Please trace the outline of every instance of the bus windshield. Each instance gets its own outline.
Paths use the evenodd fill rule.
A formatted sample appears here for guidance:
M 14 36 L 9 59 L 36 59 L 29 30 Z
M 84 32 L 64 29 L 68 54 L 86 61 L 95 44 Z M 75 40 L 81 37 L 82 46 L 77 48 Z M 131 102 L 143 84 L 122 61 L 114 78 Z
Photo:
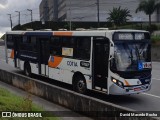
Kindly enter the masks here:
M 115 44 L 115 51 L 114 58 L 111 63 L 112 63 L 111 65 L 112 69 L 119 71 L 136 71 L 140 70 L 147 69 L 151 68 L 151 47 L 149 42 L 126 42 L 120 41 L 116 43 Z M 144 67 L 144 64 L 148 64 L 148 66 Z

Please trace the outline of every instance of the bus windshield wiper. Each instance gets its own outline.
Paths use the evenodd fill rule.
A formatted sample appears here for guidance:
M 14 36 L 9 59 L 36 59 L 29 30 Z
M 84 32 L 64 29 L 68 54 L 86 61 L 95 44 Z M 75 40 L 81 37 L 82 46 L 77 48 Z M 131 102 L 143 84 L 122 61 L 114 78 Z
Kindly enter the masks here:
M 133 56 L 132 49 L 130 49 L 130 54 L 129 58 L 131 59 L 131 65 L 133 62 Z
M 139 62 L 140 58 L 140 52 L 137 46 L 135 47 L 136 53 L 136 55 L 138 59 Z

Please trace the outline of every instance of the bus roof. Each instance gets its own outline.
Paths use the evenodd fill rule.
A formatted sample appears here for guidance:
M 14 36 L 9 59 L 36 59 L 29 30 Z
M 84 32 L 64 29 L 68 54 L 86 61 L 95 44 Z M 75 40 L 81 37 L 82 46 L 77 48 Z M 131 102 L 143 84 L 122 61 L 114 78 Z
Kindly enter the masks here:
M 105 36 L 106 31 L 13 31 L 9 32 L 6 32 L 6 34 L 22 35 L 38 35 L 42 36 L 46 35 L 51 36 Z
M 92 30 L 76 31 L 14 31 L 6 32 L 6 34 L 10 34 L 21 35 L 33 35 L 46 36 L 44 35 L 51 36 L 109 36 L 113 34 L 115 32 L 146 32 L 148 31 L 140 30 L 124 29 L 120 29 L 122 30 Z
M 127 29 L 120 29 L 118 30 L 112 30 L 110 31 L 117 32 L 149 32 L 144 30 L 139 30 Z

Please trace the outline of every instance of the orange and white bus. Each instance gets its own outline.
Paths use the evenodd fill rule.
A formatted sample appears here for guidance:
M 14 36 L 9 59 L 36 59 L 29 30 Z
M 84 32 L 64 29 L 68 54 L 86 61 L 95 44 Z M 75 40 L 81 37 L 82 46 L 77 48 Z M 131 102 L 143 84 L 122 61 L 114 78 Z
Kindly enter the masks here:
M 150 90 L 151 84 L 151 48 L 150 35 L 147 31 L 133 30 L 85 30 L 81 31 L 12 31 L 6 33 L 6 62 L 11 65 L 19 69 L 24 71 L 27 76 L 34 74 L 40 75 L 59 81 L 73 85 L 74 90 L 80 93 L 85 93 L 87 89 L 102 92 L 108 94 L 120 95 L 127 94 L 134 94 L 144 92 Z

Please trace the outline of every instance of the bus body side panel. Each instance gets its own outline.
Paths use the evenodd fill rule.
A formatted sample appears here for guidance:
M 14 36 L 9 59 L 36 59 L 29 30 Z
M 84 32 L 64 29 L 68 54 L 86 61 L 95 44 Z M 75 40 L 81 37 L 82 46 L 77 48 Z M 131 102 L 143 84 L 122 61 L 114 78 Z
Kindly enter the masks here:
M 12 66 L 13 67 L 15 67 L 14 58 L 14 49 L 7 49 L 7 52 L 8 64 Z
M 91 89 L 91 79 L 90 81 L 89 76 L 91 76 L 91 69 L 86 67 L 83 67 L 82 64 L 84 62 L 88 64 L 91 64 L 91 62 L 82 60 L 77 60 L 66 58 L 64 58 L 62 62 L 59 67 L 60 67 L 60 74 L 61 72 L 60 77 L 62 78 L 60 78 L 64 83 L 66 80 L 66 83 L 72 84 L 72 80 L 74 73 L 78 72 L 82 73 L 85 78 L 87 84 L 87 88 L 90 89 Z M 62 68 L 64 69 L 61 69 Z
M 59 67 L 58 69 L 56 65 L 54 65 L 55 63 L 54 64 L 55 61 L 53 57 L 54 56 L 50 56 L 48 63 L 49 69 L 49 78 L 54 79 L 60 81 L 59 74 L 60 70 L 59 72 Z M 60 62 L 59 63 L 60 65 Z
M 31 72 L 38 75 L 39 73 L 38 68 L 38 64 L 34 63 L 30 63 L 31 68 Z
M 87 84 L 87 88 L 90 89 L 91 89 L 91 77 L 90 79 L 91 74 L 91 70 L 90 68 L 86 68 L 81 66 L 81 62 L 83 62 L 83 60 L 78 60 L 67 58 L 58 57 L 54 56 L 50 56 L 49 63 L 49 78 L 55 79 L 59 81 L 66 82 L 64 83 L 72 84 L 73 75 L 77 72 L 79 72 L 83 74 L 85 78 Z M 89 63 L 90 65 L 90 62 L 86 62 Z
M 29 65 L 30 63 L 31 71 L 34 75 L 35 74 L 39 75 L 38 66 L 37 64 L 33 63 L 30 62 Z M 19 60 L 18 67 L 19 69 L 24 71 L 24 65 L 25 61 L 24 60 L 20 60 L 19 58 L 18 62 Z
M 23 60 L 19 60 L 20 65 L 19 68 L 20 70 L 24 70 L 24 61 Z
M 59 81 L 61 81 L 59 76 L 60 74 L 60 72 L 58 68 L 55 68 L 49 67 L 49 78 Z

